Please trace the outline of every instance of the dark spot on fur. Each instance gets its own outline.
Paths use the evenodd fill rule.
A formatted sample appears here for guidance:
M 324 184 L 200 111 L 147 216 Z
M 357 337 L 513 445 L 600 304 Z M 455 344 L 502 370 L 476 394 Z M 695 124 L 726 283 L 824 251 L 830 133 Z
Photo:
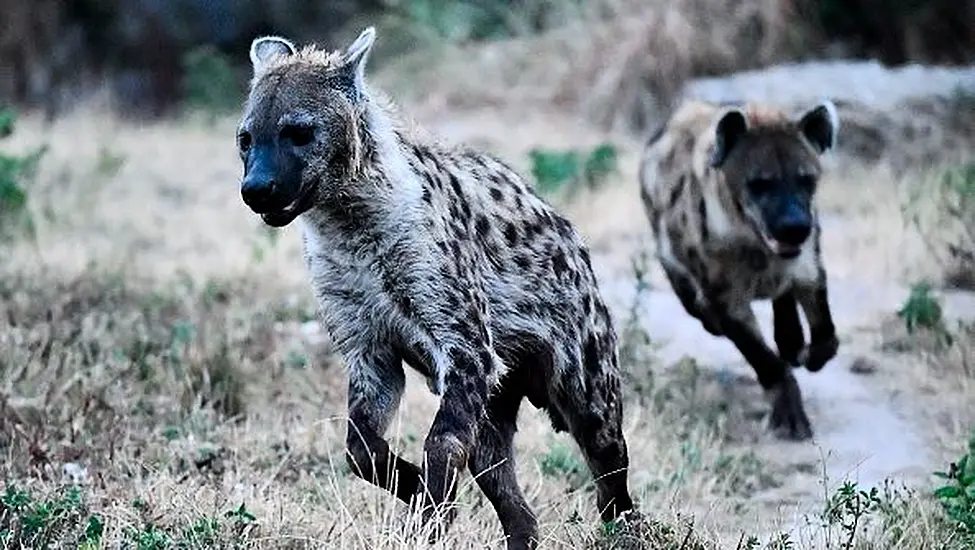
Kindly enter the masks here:
M 475 229 L 478 235 L 482 238 L 486 237 L 490 230 L 490 223 L 488 219 L 485 215 L 481 214 L 477 218 Z
M 480 358 L 482 369 L 482 373 L 485 375 L 489 374 L 492 370 L 493 361 L 493 357 L 491 353 L 485 349 L 480 352 Z
M 431 193 L 430 189 L 426 186 L 423 191 L 423 199 L 426 203 L 431 204 L 432 204 L 432 200 Z
M 590 376 L 598 375 L 600 370 L 600 351 L 598 342 L 594 334 L 590 334 L 585 344 L 583 352 L 583 361 L 586 369 Z
M 556 277 L 561 277 L 563 273 L 569 270 L 569 266 L 566 260 L 566 257 L 563 251 L 559 250 L 552 258 L 552 268 L 554 273 Z
M 668 208 L 672 209 L 675 207 L 683 192 L 686 181 L 685 175 L 681 175 L 673 189 L 671 191 L 668 201 Z
M 469 203 L 465 196 L 461 194 L 458 197 L 463 214 L 463 218 L 466 220 L 470 219 L 471 215 L 471 208 Z
M 704 197 L 701 195 L 698 205 L 698 211 L 700 222 L 700 230 L 702 242 L 706 242 L 709 238 L 709 232 L 707 222 L 707 216 L 706 203 Z
M 529 269 L 531 266 L 531 259 L 527 255 L 523 254 L 517 254 L 513 257 L 515 262 L 521 269 Z
M 503 200 L 503 194 L 502 192 L 499 188 L 493 187 L 490 190 L 490 194 L 491 196 L 494 200 L 499 202 Z
M 664 124 L 659 125 L 656 129 L 651 135 L 646 144 L 648 147 L 659 141 L 666 131 L 668 126 L 667 122 L 662 123 Z
M 506 241 L 509 246 L 513 246 L 516 244 L 518 235 L 516 226 L 513 223 L 509 222 L 505 226 L 503 231 Z
M 456 197 L 460 198 L 462 195 L 462 191 L 460 183 L 456 176 L 450 171 L 448 174 L 450 184 L 453 191 Z

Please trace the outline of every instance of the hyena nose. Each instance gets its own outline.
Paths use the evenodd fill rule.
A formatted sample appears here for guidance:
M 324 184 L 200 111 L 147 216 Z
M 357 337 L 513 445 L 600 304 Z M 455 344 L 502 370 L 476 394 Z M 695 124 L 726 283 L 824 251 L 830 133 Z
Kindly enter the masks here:
M 773 233 L 773 237 L 778 241 L 790 245 L 801 245 L 809 236 L 812 229 L 811 224 L 804 220 L 789 220 L 780 224 Z
M 271 179 L 256 177 L 248 177 L 242 182 L 241 191 L 242 198 L 246 205 L 256 210 L 266 207 L 273 199 L 277 186 L 275 180 Z

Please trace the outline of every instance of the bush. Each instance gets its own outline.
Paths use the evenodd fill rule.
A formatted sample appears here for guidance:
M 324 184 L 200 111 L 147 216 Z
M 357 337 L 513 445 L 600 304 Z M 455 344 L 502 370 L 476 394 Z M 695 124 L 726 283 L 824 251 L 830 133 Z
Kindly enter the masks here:
M 0 236 L 8 237 L 15 233 L 26 231 L 33 232 L 33 226 L 28 207 L 28 194 L 27 187 L 34 178 L 39 161 L 46 149 L 42 147 L 24 156 L 8 155 L 0 151 Z M 16 115 L 12 110 L 0 108 L 0 139 L 8 137 L 13 134 Z
M 604 182 L 607 177 L 616 171 L 618 154 L 616 149 L 612 144 L 604 143 L 586 153 L 576 150 L 554 151 L 535 148 L 529 152 L 532 168 L 532 173 L 536 181 L 537 189 L 542 193 L 550 193 L 565 189 L 571 194 L 581 187 L 596 189 Z
M 958 461 L 951 464 L 947 472 L 936 472 L 935 475 L 944 480 L 944 484 L 935 490 L 934 495 L 941 505 L 948 519 L 960 535 L 975 543 L 975 433 L 968 442 L 967 452 Z
M 931 184 L 919 186 L 919 190 L 912 194 L 905 209 L 909 223 L 913 224 L 927 244 L 936 261 L 941 264 L 945 283 L 952 287 L 964 289 L 975 289 L 975 163 L 971 162 L 945 169 Z
M 184 105 L 190 108 L 213 114 L 219 114 L 232 111 L 240 107 L 244 94 L 241 80 L 230 61 L 227 57 L 211 45 L 203 45 L 188 51 L 183 58 L 183 75 L 182 88 Z

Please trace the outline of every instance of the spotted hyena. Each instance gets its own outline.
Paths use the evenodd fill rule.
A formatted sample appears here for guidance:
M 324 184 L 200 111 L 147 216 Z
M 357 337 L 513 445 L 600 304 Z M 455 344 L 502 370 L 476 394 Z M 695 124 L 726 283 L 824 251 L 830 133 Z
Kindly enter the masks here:
M 369 27 L 343 52 L 327 52 L 311 46 L 298 50 L 286 38 L 266 37 L 253 41 L 250 54 L 254 73 L 237 138 L 243 166 L 242 200 L 269 225 L 281 228 L 298 218 L 302 230 L 306 264 L 324 323 L 349 372 L 347 456 L 354 473 L 392 492 L 404 502 L 421 502 L 426 521 L 442 510 L 454 498 L 456 477 L 466 464 L 495 508 L 512 549 L 536 545 L 537 523 L 518 486 L 511 448 L 521 399 L 547 410 L 555 430 L 570 432 L 581 447 L 597 485 L 597 499 L 603 520 L 612 520 L 633 507 L 627 484 L 628 454 L 621 426 L 622 409 L 616 333 L 591 269 L 589 252 L 570 222 L 539 198 L 516 172 L 490 155 L 466 149 L 452 149 L 415 139 L 397 125 L 394 110 L 364 80 L 364 67 L 376 33 Z M 405 389 L 404 362 L 424 376 L 441 403 L 425 442 L 423 469 L 391 452 L 384 435 Z
M 838 344 L 827 296 L 827 277 L 820 250 L 820 230 L 813 199 L 822 170 L 820 156 L 834 147 L 839 124 L 834 105 L 827 100 L 794 118 L 777 109 L 755 105 L 719 105 L 689 101 L 681 105 L 663 128 L 647 143 L 640 171 L 641 194 L 655 239 L 658 259 L 685 310 L 700 321 L 708 333 L 729 338 L 753 368 L 772 401 L 771 426 L 778 435 L 793 439 L 809 439 L 813 434 L 791 366 L 803 365 L 811 371 L 819 371 L 837 352 Z M 766 345 L 750 305 L 752 300 L 772 299 L 776 354 Z M 802 308 L 810 325 L 810 344 L 806 346 L 796 304 Z

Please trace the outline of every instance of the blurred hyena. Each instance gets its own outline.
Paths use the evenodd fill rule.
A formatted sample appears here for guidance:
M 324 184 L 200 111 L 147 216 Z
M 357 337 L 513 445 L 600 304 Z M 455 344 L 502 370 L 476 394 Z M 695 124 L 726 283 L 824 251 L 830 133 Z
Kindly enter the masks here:
M 793 118 L 779 110 L 756 105 L 734 106 L 688 101 L 679 107 L 664 127 L 647 144 L 640 172 L 641 194 L 655 236 L 658 258 L 682 306 L 712 334 L 729 338 L 756 371 L 759 381 L 772 399 L 771 427 L 783 437 L 809 439 L 813 432 L 790 366 L 803 364 L 811 371 L 819 371 L 839 350 L 827 296 L 827 277 L 820 250 L 820 229 L 813 199 L 822 170 L 819 156 L 834 146 L 839 123 L 833 103 L 826 101 Z M 750 305 L 755 299 L 772 299 L 777 355 L 765 343 Z M 806 346 L 796 304 L 803 308 L 811 329 L 810 345 Z
M 286 38 L 270 37 L 255 39 L 250 52 L 254 73 L 237 139 L 244 168 L 241 192 L 245 203 L 268 224 L 279 228 L 300 217 L 306 261 L 324 325 L 347 364 L 349 375 L 347 457 L 354 472 L 408 502 L 418 494 L 425 522 L 454 499 L 457 473 L 467 464 L 498 514 L 511 548 L 533 547 L 537 540 L 537 523 L 518 486 L 511 448 L 521 399 L 548 410 L 554 429 L 572 433 L 595 476 L 602 519 L 610 521 L 633 507 L 627 484 L 628 454 L 621 426 L 622 408 L 616 334 L 591 268 L 589 252 L 571 224 L 538 196 L 514 170 L 489 155 L 465 149 L 451 149 L 413 139 L 396 125 L 394 112 L 364 81 L 364 67 L 376 33 L 369 27 L 342 53 L 308 47 L 299 51 Z M 424 445 L 424 470 L 391 452 L 384 436 L 405 388 L 403 361 L 423 375 L 442 402 Z M 448 511 L 438 535 L 453 518 Z

